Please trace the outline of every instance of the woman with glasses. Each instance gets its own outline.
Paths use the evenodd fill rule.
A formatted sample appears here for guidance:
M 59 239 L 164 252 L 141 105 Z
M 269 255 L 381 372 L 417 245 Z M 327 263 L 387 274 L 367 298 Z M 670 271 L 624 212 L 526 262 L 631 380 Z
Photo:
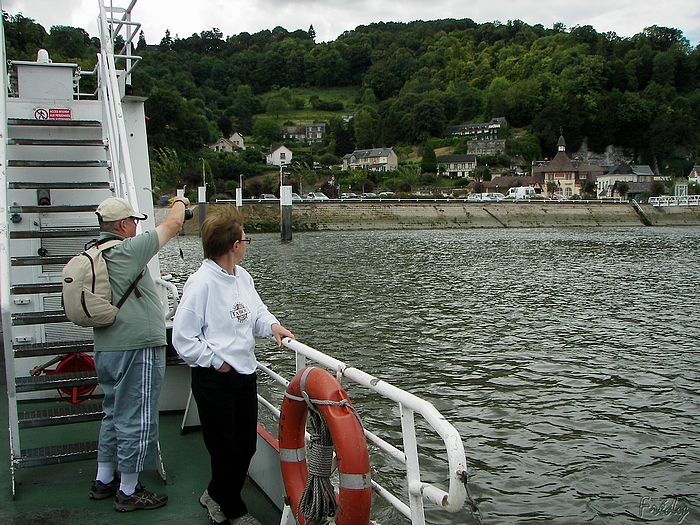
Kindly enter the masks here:
M 208 486 L 199 500 L 214 523 L 259 524 L 248 512 L 240 494 L 256 447 L 258 407 L 256 381 L 255 335 L 274 338 L 280 347 L 284 337 L 294 337 L 268 310 L 260 298 L 249 273 L 237 264 L 244 256 L 251 239 L 245 236 L 242 224 L 242 214 L 234 206 L 228 206 L 207 217 L 202 226 L 201 235 L 205 260 L 200 267 L 186 282 L 173 324 L 173 344 L 181 358 L 191 366 L 192 390 L 199 411 L 204 441 L 210 455 L 212 476 Z

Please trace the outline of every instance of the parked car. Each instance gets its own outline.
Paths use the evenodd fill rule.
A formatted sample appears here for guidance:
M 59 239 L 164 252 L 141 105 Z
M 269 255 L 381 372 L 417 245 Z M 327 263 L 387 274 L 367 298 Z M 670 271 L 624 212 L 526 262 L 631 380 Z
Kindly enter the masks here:
M 473 193 L 468 196 L 466 200 L 469 202 L 481 202 L 489 199 L 484 197 L 485 194 L 479 193 Z
M 302 202 L 303 200 L 299 194 L 293 192 L 291 195 L 292 202 Z
M 384 192 L 380 192 L 379 195 L 380 198 L 393 198 L 395 195 L 395 193 L 390 191 L 386 191 Z
M 259 198 L 261 200 L 278 200 L 276 196 L 273 194 L 263 193 L 265 194 L 261 194 Z
M 326 201 L 331 199 L 321 192 L 309 192 L 307 196 L 307 200 L 314 201 Z
M 552 200 L 559 201 L 565 201 L 569 199 L 565 196 L 561 194 L 553 194 L 551 197 Z
M 501 193 L 496 192 L 494 193 L 488 193 L 484 194 L 488 199 L 488 200 L 492 201 L 499 202 L 505 199 L 505 196 Z
M 358 195 L 354 193 L 343 193 L 340 198 L 343 199 L 357 199 L 358 197 Z
M 370 193 L 362 193 L 361 198 L 365 199 L 366 198 L 376 198 L 378 194 L 369 192 Z

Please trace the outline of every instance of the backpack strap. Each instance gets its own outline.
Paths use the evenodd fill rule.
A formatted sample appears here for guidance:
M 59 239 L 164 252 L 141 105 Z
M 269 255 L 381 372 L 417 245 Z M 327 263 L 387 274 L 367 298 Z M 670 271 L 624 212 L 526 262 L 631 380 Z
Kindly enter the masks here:
M 120 309 L 131 294 L 131 293 L 135 291 L 136 297 L 140 299 L 142 295 L 137 286 L 139 282 L 143 277 L 146 271 L 145 267 L 131 284 L 123 296 L 115 306 Z M 90 244 L 98 249 L 103 252 L 112 248 L 123 241 L 119 239 L 108 239 L 93 240 Z
M 137 298 L 140 298 L 142 294 L 140 292 L 137 287 L 138 283 L 145 273 L 146 269 L 144 268 L 134 281 L 129 287 L 121 299 L 116 305 L 117 308 L 121 308 L 124 303 L 128 298 L 131 293 L 135 290 Z

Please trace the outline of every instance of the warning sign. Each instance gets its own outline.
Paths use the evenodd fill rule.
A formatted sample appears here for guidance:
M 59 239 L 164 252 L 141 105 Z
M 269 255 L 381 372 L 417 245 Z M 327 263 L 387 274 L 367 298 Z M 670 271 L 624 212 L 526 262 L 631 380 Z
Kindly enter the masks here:
M 34 112 L 34 116 L 36 120 L 72 120 L 72 112 L 70 108 L 37 108 Z
M 71 120 L 72 116 L 70 108 L 49 108 L 48 112 L 49 112 L 48 116 L 49 120 Z

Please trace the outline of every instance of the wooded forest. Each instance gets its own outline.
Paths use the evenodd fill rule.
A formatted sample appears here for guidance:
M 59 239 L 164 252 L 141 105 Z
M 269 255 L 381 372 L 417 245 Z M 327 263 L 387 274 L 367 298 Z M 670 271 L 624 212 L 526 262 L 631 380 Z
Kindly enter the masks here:
M 458 140 L 443 137 L 445 126 L 488 121 L 495 117 L 505 117 L 514 131 L 506 144 L 507 156 L 521 155 L 527 161 L 553 156 L 562 129 L 570 152 L 577 150 L 585 139 L 591 151 L 602 153 L 610 144 L 624 149 L 631 159 L 672 177 L 687 176 L 693 165 L 700 163 L 700 46 L 693 48 L 679 29 L 653 26 L 630 38 L 599 32 L 590 26 L 567 28 L 560 23 L 551 28 L 514 21 L 477 24 L 469 19 L 403 23 L 376 23 L 343 33 L 335 41 L 316 43 L 313 28 L 290 32 L 282 27 L 225 37 L 217 27 L 182 39 L 166 34 L 149 44 L 142 32 L 135 53 L 144 57 L 132 75 L 134 94 L 147 97 L 148 135 L 154 163 L 176 163 L 180 172 L 195 168 L 205 154 L 214 178 L 235 185 L 240 174 L 254 176 L 266 147 L 280 141 L 279 124 L 318 121 L 327 122 L 327 141 L 308 150 L 306 161 L 338 159 L 357 148 L 453 144 L 458 152 L 465 145 Z M 47 48 L 53 61 L 77 62 L 85 72 L 93 69 L 99 41 L 79 28 L 55 26 L 47 30 L 30 18 L 4 13 L 8 59 L 35 60 L 37 48 Z M 203 146 L 238 130 L 258 146 L 231 160 L 203 150 Z M 84 82 L 80 90 L 95 89 Z

